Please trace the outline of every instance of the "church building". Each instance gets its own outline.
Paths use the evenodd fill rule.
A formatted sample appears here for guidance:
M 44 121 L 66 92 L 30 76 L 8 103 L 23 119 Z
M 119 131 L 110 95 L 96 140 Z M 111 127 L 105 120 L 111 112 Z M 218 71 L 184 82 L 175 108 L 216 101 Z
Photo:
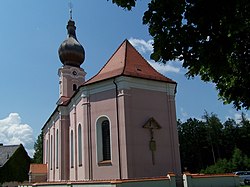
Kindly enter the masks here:
M 181 170 L 176 116 L 175 97 L 177 83 L 159 73 L 152 67 L 148 63 L 127 40 L 122 43 L 98 73 L 85 82 L 86 72 L 81 66 L 85 58 L 85 52 L 83 47 L 77 39 L 75 23 L 71 18 L 67 25 L 68 38 L 60 46 L 58 51 L 62 67 L 58 69 L 60 93 L 56 108 L 43 127 L 43 161 L 48 167 L 47 181 L 54 181 L 71 180 L 69 181 L 92 180 L 125 179 L 161 176 L 165 176 L 170 172 L 181 175 Z

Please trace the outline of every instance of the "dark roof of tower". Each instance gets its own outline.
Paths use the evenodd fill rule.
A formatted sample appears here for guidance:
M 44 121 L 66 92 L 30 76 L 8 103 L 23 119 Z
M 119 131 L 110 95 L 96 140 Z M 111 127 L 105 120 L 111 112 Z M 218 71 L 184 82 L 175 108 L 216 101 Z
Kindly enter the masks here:
M 68 37 L 60 46 L 58 50 L 59 56 L 60 59 L 63 64 L 64 65 L 68 65 L 78 67 L 84 62 L 85 56 L 85 52 L 83 47 L 79 42 L 77 39 L 75 30 L 76 31 L 75 23 L 71 18 L 68 22 L 67 27 Z
M 139 53 L 130 43 L 128 40 L 125 40 L 111 57 L 101 70 L 93 77 L 85 83 L 85 85 L 97 82 L 115 77 L 125 75 L 123 76 L 128 76 L 146 79 L 161 81 L 176 84 L 174 81 L 164 76 L 155 70 Z

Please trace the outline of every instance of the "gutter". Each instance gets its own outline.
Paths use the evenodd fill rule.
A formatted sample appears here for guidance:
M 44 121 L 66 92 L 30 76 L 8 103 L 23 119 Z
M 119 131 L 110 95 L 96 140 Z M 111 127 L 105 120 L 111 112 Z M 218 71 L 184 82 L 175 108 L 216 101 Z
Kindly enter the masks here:
M 122 166 L 121 165 L 121 155 L 120 140 L 120 130 L 119 125 L 120 127 L 119 118 L 119 110 L 118 95 L 118 86 L 116 82 L 115 83 L 115 79 L 114 77 L 113 82 L 114 83 L 116 90 L 116 113 L 117 125 L 117 129 L 118 145 L 118 160 L 119 164 L 118 162 L 119 170 L 119 179 L 122 179 L 122 175 L 121 170 Z

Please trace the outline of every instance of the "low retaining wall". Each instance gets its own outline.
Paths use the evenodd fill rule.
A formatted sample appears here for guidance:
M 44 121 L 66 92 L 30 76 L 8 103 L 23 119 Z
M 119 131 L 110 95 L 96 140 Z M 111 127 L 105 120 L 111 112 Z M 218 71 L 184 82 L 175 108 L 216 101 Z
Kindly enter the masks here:
M 240 184 L 239 177 L 233 174 L 212 175 L 199 174 L 195 174 L 185 173 L 183 176 L 184 187 L 236 187 L 240 186 Z
M 169 174 L 166 176 L 161 177 L 145 178 L 134 179 L 110 180 L 102 180 L 70 181 L 66 181 L 48 182 L 31 184 L 27 184 L 19 185 L 19 187 L 178 187 L 183 185 L 180 180 L 178 183 L 178 177 L 173 174 Z M 184 187 L 240 187 L 240 181 L 238 176 L 233 174 L 211 175 L 199 174 L 195 174 L 185 173 L 183 176 L 183 183 Z
M 176 182 L 175 175 L 173 174 L 168 174 L 167 176 L 159 177 L 147 178 L 133 179 L 113 180 L 103 180 L 97 181 L 99 180 L 87 181 L 68 181 L 50 182 L 38 183 L 32 184 L 32 186 L 26 184 L 22 185 L 19 185 L 19 187 L 176 187 Z

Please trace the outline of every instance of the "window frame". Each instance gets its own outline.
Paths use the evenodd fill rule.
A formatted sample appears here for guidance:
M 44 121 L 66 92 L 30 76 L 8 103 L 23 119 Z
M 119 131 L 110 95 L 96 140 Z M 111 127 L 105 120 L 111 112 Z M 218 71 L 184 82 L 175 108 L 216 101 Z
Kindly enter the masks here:
M 112 165 L 112 137 L 111 128 L 112 126 L 110 120 L 107 116 L 100 116 L 96 121 L 96 154 L 98 166 L 108 166 Z M 104 161 L 103 144 L 103 131 L 102 126 L 104 121 L 108 121 L 109 127 L 109 149 L 110 159 L 105 159 Z
M 79 122 L 78 127 L 78 164 L 80 168 L 83 164 L 83 155 L 82 153 L 83 151 L 82 146 L 83 144 L 82 133 L 83 135 L 82 130 L 82 126 Z
M 72 129 L 70 131 L 70 167 L 73 168 L 74 168 L 74 133 Z
M 60 168 L 59 167 L 59 131 L 57 128 L 56 133 L 56 169 Z

